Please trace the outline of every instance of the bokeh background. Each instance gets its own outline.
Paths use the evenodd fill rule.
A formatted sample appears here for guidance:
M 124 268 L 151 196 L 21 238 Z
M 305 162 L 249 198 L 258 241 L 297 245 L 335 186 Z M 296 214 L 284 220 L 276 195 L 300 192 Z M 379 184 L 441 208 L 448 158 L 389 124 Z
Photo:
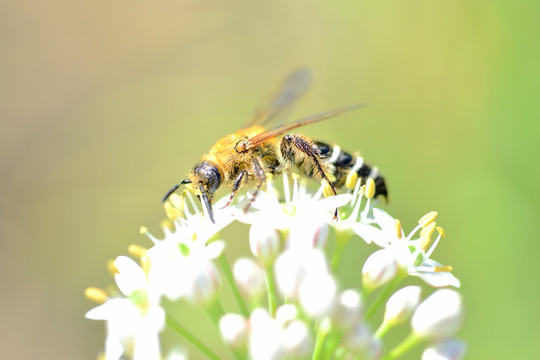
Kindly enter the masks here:
M 0 174 L 0 273 L 2 277 L 0 339 L 3 359 L 93 359 L 103 346 L 104 324 L 84 319 L 84 313 L 95 305 L 82 296 L 86 286 L 104 286 L 112 282 L 104 266 L 107 260 L 125 252 L 128 244 L 150 245 L 137 231 L 142 224 L 157 234 L 163 213 L 159 200 L 165 190 L 182 177 L 217 138 L 238 128 L 281 77 L 301 64 L 312 68 L 316 84 L 295 109 L 295 118 L 342 106 L 366 101 L 372 103 L 362 110 L 304 129 L 304 134 L 338 143 L 351 151 L 359 150 L 387 176 L 392 198 L 386 209 L 411 229 L 422 214 L 437 209 L 448 236 L 438 247 L 435 258 L 453 267 L 462 284 L 467 316 L 460 337 L 469 343 L 469 359 L 533 358 L 538 355 L 539 320 L 537 263 L 540 244 L 536 222 L 540 214 L 538 185 L 540 58 L 540 2 L 532 1 L 453 0 L 328 1 L 314 0 L 260 2 L 244 0 L 108 1 L 75 2 L 19 0 L 0 3 Z M 233 252 L 247 245 L 241 235 L 228 238 Z M 205 327 L 207 320 L 182 315 L 188 321 Z M 350 272 L 351 280 L 360 273 Z

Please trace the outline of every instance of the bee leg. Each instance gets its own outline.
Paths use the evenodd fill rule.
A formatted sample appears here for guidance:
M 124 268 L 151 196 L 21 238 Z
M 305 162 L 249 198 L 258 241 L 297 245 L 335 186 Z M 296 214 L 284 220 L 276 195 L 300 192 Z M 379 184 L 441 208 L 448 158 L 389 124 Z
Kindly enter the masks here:
M 334 195 L 337 195 L 336 189 L 326 174 L 320 162 L 320 152 L 316 146 L 312 141 L 301 136 L 292 134 L 285 135 L 281 142 L 280 148 L 282 157 L 287 161 L 297 164 L 301 163 L 306 158 L 311 161 L 323 180 L 326 180 L 330 186 Z M 337 209 L 335 209 L 333 219 L 337 221 L 338 217 Z
M 266 179 L 266 175 L 259 162 L 259 161 L 255 158 L 253 162 L 253 167 L 254 173 L 258 180 L 259 181 L 250 201 L 244 209 L 244 212 L 247 212 L 251 206 L 253 201 L 254 201 L 259 191 L 264 183 Z
M 232 191 L 231 195 L 226 205 L 222 207 L 224 208 L 230 205 L 232 202 L 236 194 L 240 187 L 242 181 L 245 175 L 246 176 L 247 175 L 247 171 L 246 170 L 242 170 L 238 176 L 236 178 L 233 184 Z

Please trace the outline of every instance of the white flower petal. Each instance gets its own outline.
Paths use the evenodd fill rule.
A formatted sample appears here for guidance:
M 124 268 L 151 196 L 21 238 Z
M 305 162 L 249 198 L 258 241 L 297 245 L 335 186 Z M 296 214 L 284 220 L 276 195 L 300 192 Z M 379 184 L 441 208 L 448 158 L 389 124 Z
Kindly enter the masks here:
M 140 266 L 135 261 L 128 257 L 124 256 L 119 256 L 115 259 L 114 264 L 118 272 L 115 276 L 115 280 L 118 287 L 124 295 L 129 296 L 134 291 L 145 288 L 147 282 L 146 275 Z

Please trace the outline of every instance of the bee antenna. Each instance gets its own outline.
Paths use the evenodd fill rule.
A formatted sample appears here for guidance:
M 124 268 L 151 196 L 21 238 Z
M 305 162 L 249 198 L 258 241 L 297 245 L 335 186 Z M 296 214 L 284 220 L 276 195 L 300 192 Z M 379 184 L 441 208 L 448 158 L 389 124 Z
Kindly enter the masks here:
M 179 183 L 175 185 L 166 193 L 162 199 L 162 202 L 165 202 L 170 196 L 172 194 L 182 185 L 191 183 L 191 180 L 189 179 L 184 179 Z
M 208 215 L 212 223 L 215 223 L 214 219 L 213 214 L 212 208 L 207 194 L 202 186 L 199 187 L 199 188 L 201 192 L 204 208 L 204 209 L 208 210 L 206 212 Z

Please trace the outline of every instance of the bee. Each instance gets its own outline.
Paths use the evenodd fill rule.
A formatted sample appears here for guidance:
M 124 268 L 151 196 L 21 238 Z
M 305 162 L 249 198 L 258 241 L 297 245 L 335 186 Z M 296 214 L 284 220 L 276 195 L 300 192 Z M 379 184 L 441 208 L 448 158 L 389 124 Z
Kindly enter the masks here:
M 182 185 L 188 185 L 201 200 L 211 221 L 214 222 L 211 204 L 215 193 L 221 185 L 225 184 L 232 187 L 230 198 L 225 206 L 230 205 L 242 185 L 256 183 L 250 204 L 254 200 L 264 183 L 268 174 L 279 174 L 297 168 L 302 173 L 320 182 L 325 181 L 330 187 L 333 194 L 337 194 L 336 188 L 342 188 L 349 173 L 355 172 L 363 183 L 370 177 L 375 181 L 376 188 L 375 195 L 388 196 L 385 180 L 376 169 L 365 163 L 362 157 L 354 156 L 335 145 L 313 140 L 303 135 L 289 133 L 294 129 L 325 120 L 361 107 L 363 104 L 340 108 L 301 119 L 291 123 L 277 126 L 267 130 L 265 126 L 270 122 L 281 118 L 306 91 L 311 81 L 310 71 L 303 68 L 293 72 L 283 80 L 270 99 L 257 109 L 254 115 L 245 127 L 218 140 L 210 150 L 200 158 L 186 178 L 171 188 L 162 199 L 163 202 Z

